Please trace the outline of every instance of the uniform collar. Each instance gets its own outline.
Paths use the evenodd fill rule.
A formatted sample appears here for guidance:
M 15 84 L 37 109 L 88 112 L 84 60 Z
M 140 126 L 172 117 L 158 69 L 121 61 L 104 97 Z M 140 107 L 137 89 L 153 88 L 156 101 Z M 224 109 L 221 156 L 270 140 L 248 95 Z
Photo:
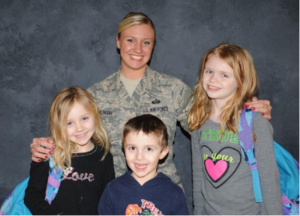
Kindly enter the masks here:
M 133 93 L 132 97 L 129 96 L 125 87 L 120 78 L 121 71 L 121 67 L 118 71 L 115 78 L 114 86 L 111 87 L 111 90 L 114 90 L 116 94 L 117 95 L 129 103 L 134 104 L 132 105 L 137 106 L 143 94 L 147 92 L 155 95 L 160 94 L 160 85 L 158 85 L 159 81 L 157 77 L 157 74 L 149 67 L 147 65 L 143 77 Z

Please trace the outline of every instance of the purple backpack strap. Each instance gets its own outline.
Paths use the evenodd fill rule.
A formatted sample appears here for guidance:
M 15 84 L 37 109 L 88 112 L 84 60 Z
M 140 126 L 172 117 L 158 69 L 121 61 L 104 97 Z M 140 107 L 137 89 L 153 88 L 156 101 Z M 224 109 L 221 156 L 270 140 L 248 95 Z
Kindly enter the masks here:
M 256 202 L 263 202 L 263 200 L 261 190 L 259 177 L 259 173 L 257 169 L 257 161 L 254 154 L 254 144 L 252 134 L 253 121 L 255 113 L 251 109 L 249 110 L 245 108 L 244 108 L 241 113 L 239 122 L 238 133 L 239 141 L 241 150 L 243 157 L 246 162 L 250 167 L 251 173 L 252 174 L 253 186 L 254 194 Z
M 63 174 L 63 170 L 59 168 L 59 166 L 54 167 L 54 163 L 53 160 L 52 155 L 50 155 L 49 160 L 49 168 L 50 166 L 48 179 L 47 186 L 45 200 L 50 204 L 54 199 L 58 192 L 62 178 Z

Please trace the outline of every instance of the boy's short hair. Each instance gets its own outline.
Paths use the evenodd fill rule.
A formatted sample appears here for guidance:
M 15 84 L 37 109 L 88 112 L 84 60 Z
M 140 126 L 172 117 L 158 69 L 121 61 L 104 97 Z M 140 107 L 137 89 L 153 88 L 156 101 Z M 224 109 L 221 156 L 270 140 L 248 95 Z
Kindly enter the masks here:
M 123 134 L 122 145 L 124 149 L 124 142 L 127 135 L 132 132 L 136 132 L 137 133 L 141 131 L 142 132 L 147 135 L 151 134 L 155 135 L 159 140 L 160 138 L 160 143 L 159 143 L 162 148 L 163 149 L 167 147 L 168 145 L 168 136 L 167 129 L 163 121 L 157 117 L 150 114 L 145 114 L 129 119 L 125 125 L 123 130 Z

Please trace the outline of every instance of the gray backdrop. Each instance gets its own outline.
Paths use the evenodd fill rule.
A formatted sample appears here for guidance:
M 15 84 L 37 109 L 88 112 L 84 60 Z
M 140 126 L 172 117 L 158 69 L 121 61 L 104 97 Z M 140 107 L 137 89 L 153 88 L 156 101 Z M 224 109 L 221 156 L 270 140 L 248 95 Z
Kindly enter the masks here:
M 153 20 L 157 30 L 157 42 L 151 62 L 151 67 L 156 70 L 180 78 L 192 88 L 195 83 L 200 59 L 208 49 L 222 42 L 227 42 L 240 45 L 247 49 L 253 56 L 260 82 L 259 99 L 270 99 L 273 109 L 271 122 L 274 128 L 274 138 L 293 154 L 298 160 L 299 152 L 299 61 L 299 1 L 295 0 L 183 0 L 81 0 L 50 0 L 46 1 L 12 0 L 0 0 L 0 93 L 1 97 L 0 110 L 0 203 L 15 186 L 28 175 L 31 158 L 29 145 L 34 137 L 46 136 L 48 109 L 53 96 L 64 87 L 76 85 L 86 88 L 117 71 L 119 67 L 119 56 L 116 51 L 115 38 L 119 21 L 130 11 L 140 11 L 146 13 Z M 188 202 L 191 207 L 192 200 L 190 141 L 178 127 L 175 145 L 175 163 L 181 175 Z

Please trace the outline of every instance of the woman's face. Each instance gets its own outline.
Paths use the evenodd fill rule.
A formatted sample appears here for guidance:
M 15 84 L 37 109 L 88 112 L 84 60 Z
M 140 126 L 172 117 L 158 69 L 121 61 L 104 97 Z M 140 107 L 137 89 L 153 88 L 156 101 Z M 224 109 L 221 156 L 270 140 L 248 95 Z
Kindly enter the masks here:
M 154 46 L 155 36 L 153 28 L 149 25 L 145 24 L 141 24 L 143 25 L 138 25 L 132 26 L 122 32 L 119 39 L 117 35 L 117 46 L 120 50 L 121 60 L 121 64 L 122 72 L 126 73 L 127 72 L 139 72 L 143 73 L 149 60 L 150 60 L 152 52 Z

